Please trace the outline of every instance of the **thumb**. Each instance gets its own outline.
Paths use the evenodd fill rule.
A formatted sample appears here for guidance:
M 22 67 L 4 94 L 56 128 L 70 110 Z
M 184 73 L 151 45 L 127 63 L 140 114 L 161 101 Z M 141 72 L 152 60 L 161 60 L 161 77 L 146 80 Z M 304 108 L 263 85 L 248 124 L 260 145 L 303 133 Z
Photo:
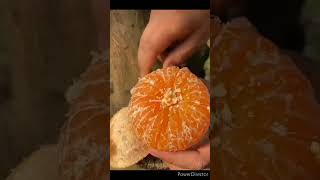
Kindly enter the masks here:
M 161 159 L 166 162 L 172 165 L 185 169 L 191 169 L 196 170 L 201 169 L 206 165 L 198 151 L 191 151 L 171 152 L 163 152 L 154 150 L 150 150 L 150 154 Z

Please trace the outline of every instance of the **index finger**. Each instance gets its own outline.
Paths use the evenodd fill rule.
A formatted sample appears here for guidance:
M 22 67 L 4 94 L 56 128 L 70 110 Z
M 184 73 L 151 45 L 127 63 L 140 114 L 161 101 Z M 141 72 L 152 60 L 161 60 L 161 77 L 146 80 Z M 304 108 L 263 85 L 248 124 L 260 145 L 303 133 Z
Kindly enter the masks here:
M 142 36 L 141 37 L 138 52 L 138 63 L 140 71 L 140 76 L 143 76 L 149 73 L 152 67 L 155 63 L 157 61 L 157 57 L 163 52 L 175 41 L 176 37 L 176 36 L 173 30 L 172 32 L 168 26 L 159 26 L 159 24 L 155 23 L 149 23 L 145 29 Z

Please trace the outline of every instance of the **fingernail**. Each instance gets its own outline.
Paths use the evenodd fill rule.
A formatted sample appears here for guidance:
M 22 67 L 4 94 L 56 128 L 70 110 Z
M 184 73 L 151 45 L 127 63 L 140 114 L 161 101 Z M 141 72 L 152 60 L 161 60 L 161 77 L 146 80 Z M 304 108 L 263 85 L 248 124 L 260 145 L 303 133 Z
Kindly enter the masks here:
M 169 62 L 167 62 L 165 61 L 163 65 L 164 69 L 165 68 L 172 66 L 173 66 L 173 64 Z

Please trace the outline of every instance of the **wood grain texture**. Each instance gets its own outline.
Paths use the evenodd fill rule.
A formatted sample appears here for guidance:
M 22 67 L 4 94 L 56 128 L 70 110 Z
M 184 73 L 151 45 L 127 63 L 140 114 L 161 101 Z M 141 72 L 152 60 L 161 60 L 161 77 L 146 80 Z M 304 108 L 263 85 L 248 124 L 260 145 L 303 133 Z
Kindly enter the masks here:
M 146 25 L 146 14 L 144 11 L 128 10 L 115 10 L 111 11 L 110 18 L 110 71 L 111 85 L 110 114 L 111 116 L 121 108 L 127 106 L 129 102 L 130 98 L 130 90 L 136 83 L 138 79 L 139 74 L 137 58 L 137 54 L 139 43 L 140 37 Z
M 10 100 L 13 108 L 11 113 L 5 120 L 0 113 L 0 124 L 7 124 L 8 128 L 6 133 L 1 132 L 6 139 L 1 144 L 2 149 L 8 149 L 9 153 L 6 155 L 8 164 L 4 169 L 13 168 L 21 159 L 29 154 L 43 144 L 55 142 L 59 133 L 61 126 L 66 119 L 67 105 L 64 98 L 64 92 L 72 83 L 86 68 L 91 59 L 90 51 L 97 51 L 107 49 L 108 42 L 107 9 L 105 1 L 96 1 L 94 2 L 82 0 L 78 1 L 72 0 L 43 1 L 39 0 L 33 0 L 26 2 L 15 0 L 1 1 L 0 6 L 5 8 L 5 19 L 6 25 L 4 30 L 8 35 L 6 45 L 9 51 L 11 84 L 13 98 Z M 0 161 L 0 165 L 7 163 Z

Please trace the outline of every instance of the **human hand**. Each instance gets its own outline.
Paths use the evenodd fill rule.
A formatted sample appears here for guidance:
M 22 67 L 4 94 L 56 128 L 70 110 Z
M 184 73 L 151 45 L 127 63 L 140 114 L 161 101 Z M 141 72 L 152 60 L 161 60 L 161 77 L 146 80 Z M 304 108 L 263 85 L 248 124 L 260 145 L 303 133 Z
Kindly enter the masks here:
M 208 138 L 207 138 L 204 143 L 203 143 L 196 147 L 190 149 L 190 150 L 175 152 L 163 152 L 154 150 L 150 150 L 150 154 L 154 156 L 159 158 L 165 162 L 171 170 L 198 170 L 203 169 L 207 167 L 209 167 L 210 161 L 210 142 Z
M 149 21 L 141 37 L 138 53 L 138 62 L 140 70 L 140 75 L 143 76 L 148 73 L 149 73 L 152 67 L 156 62 L 158 57 L 161 57 L 164 67 L 175 65 L 181 65 L 198 50 L 205 45 L 210 35 L 210 14 L 209 10 L 152 10 Z

